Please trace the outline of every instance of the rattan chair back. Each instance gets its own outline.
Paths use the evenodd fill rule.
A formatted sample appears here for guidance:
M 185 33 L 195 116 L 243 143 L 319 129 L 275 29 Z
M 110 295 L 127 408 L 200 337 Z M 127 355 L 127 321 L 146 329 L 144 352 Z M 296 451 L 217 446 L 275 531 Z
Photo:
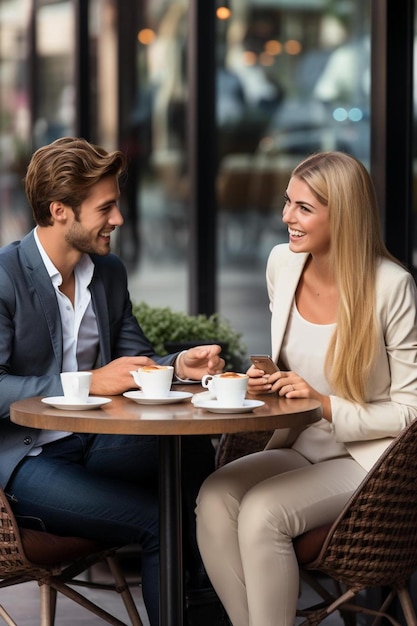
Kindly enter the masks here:
M 5 579 L 11 576 L 23 575 L 27 574 L 30 580 L 32 570 L 37 568 L 27 560 L 23 548 L 18 527 L 6 497 L 2 489 L 0 487 L 0 579 Z
M 368 474 L 336 520 L 327 536 L 316 562 L 310 566 L 318 567 L 333 577 L 351 586 L 366 587 L 391 586 L 397 588 L 403 587 L 410 576 L 417 567 L 417 421 L 415 421 L 397 437 Z
M 360 612 L 386 618 L 393 624 L 400 624 L 387 611 L 395 596 L 399 597 L 407 625 L 417 626 L 417 619 L 408 589 L 410 577 L 417 568 L 417 419 L 400 433 L 372 468 L 346 505 L 325 536 L 320 539 L 321 547 L 316 558 L 310 562 L 301 566 L 301 574 L 311 571 L 325 573 L 341 585 L 339 595 L 331 597 L 325 590 L 321 595 L 325 600 L 323 609 L 312 607 L 298 612 L 307 617 L 305 624 L 318 624 L 337 608 L 346 616 L 346 611 L 355 613 Z M 377 609 L 350 602 L 359 592 L 372 588 L 383 588 L 385 593 L 380 592 L 381 606 Z M 321 587 L 311 577 L 309 582 Z
M 40 626 L 54 626 L 57 592 L 61 593 L 86 609 L 99 616 L 102 620 L 115 626 L 122 626 L 126 624 L 77 591 L 73 587 L 85 587 L 116 592 L 123 601 L 130 623 L 134 626 L 143 626 L 128 585 L 117 558 L 116 549 L 102 546 L 96 542 L 88 539 L 75 537 L 61 537 L 44 532 L 19 527 L 4 491 L 0 487 L 0 589 L 25 582 L 37 581 L 40 591 Z M 82 580 L 79 575 L 88 570 L 91 566 L 106 561 L 112 576 L 113 582 L 95 582 L 90 579 Z M 10 626 L 18 626 L 14 620 L 2 605 L 0 605 L 0 617 Z

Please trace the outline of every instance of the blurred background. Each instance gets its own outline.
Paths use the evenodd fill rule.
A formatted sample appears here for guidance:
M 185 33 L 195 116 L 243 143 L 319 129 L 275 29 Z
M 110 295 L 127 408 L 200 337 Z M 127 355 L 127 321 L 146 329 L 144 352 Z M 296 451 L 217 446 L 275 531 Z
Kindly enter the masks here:
M 129 156 L 129 170 L 121 201 L 126 223 L 114 239 L 114 249 L 129 267 L 131 299 L 193 313 L 222 313 L 241 332 L 250 352 L 268 352 L 270 331 L 264 267 L 271 247 L 288 238 L 279 218 L 290 170 L 306 155 L 317 150 L 340 149 L 354 154 L 372 171 L 377 185 L 387 243 L 393 253 L 414 270 L 413 251 L 416 245 L 412 189 L 413 182 L 414 86 L 412 65 L 414 2 L 405 0 L 401 16 L 395 16 L 394 3 L 387 0 L 187 0 L 0 0 L 0 245 L 22 237 L 33 225 L 21 182 L 33 150 L 63 135 L 82 136 L 109 149 L 120 148 Z

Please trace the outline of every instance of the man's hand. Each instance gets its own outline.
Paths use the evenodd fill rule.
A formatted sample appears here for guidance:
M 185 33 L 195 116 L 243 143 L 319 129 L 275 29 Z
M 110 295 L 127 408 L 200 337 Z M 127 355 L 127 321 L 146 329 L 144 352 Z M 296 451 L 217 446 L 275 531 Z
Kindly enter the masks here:
M 100 368 L 92 370 L 93 376 L 90 391 L 91 395 L 118 395 L 132 388 L 137 387 L 130 372 L 146 365 L 157 364 L 153 360 L 147 357 L 133 356 L 131 357 L 121 357 L 112 361 L 106 365 Z
M 222 372 L 226 362 L 220 357 L 221 347 L 217 345 L 208 345 L 206 346 L 198 346 L 190 349 L 180 355 L 175 364 L 175 373 L 179 378 L 184 379 L 201 380 L 202 376 L 206 374 L 214 374 Z

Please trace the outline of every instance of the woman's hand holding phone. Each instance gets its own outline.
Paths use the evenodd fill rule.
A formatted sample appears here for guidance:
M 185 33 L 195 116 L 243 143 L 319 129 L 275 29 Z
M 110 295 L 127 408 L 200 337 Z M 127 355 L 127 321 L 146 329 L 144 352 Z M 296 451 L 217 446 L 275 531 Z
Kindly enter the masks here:
M 288 398 L 305 398 L 316 399 L 322 404 L 323 410 L 323 417 L 330 422 L 332 421 L 332 412 L 330 400 L 330 396 L 321 394 L 315 389 L 305 380 L 295 372 L 291 371 L 281 371 L 269 355 L 252 355 L 250 358 L 252 365 L 247 372 L 249 377 L 248 386 L 248 393 L 255 395 L 275 392 L 280 396 Z
M 249 377 L 248 386 L 248 392 L 252 394 L 263 394 L 271 392 L 273 382 L 278 378 L 274 376 L 275 373 L 280 371 L 278 367 L 269 355 L 251 355 L 250 359 L 252 363 L 252 365 L 247 372 Z

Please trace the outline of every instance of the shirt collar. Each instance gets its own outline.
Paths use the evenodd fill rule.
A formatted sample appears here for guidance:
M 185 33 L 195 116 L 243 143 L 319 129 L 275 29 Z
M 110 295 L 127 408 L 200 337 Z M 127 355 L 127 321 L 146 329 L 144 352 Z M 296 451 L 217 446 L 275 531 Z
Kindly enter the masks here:
M 41 243 L 37 232 L 37 228 L 34 229 L 34 238 L 44 264 L 54 286 L 59 287 L 62 283 L 62 277 L 59 271 L 49 257 Z M 89 255 L 87 254 L 83 254 L 80 260 L 74 269 L 75 274 L 83 283 L 88 285 L 91 281 L 94 270 L 94 264 Z

